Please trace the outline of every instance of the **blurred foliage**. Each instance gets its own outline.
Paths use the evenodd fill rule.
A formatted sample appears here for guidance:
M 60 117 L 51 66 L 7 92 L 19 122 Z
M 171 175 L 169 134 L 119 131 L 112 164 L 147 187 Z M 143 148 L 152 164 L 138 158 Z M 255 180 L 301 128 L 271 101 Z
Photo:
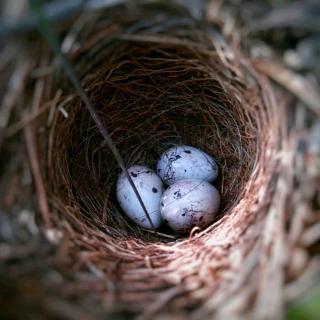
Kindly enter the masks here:
M 320 319 L 320 288 L 318 288 L 318 289 L 304 297 L 298 302 L 290 307 L 288 309 L 287 313 L 285 317 L 286 320 L 316 320 Z

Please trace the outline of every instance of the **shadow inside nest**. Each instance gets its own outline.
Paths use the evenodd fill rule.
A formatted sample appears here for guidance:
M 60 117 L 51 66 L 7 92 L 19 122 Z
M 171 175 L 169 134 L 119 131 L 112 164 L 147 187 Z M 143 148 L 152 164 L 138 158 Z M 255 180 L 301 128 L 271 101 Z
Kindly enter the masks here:
M 107 46 L 103 43 L 96 43 L 79 54 L 73 54 L 74 64 L 78 72 L 85 70 L 82 80 L 84 87 L 128 166 L 135 164 L 143 164 L 155 169 L 156 161 L 162 152 L 173 145 L 180 144 L 192 145 L 205 151 L 216 158 L 220 168 L 220 175 L 215 183 L 222 196 L 221 209 L 216 221 L 231 211 L 241 198 L 259 157 L 259 139 L 266 139 L 259 135 L 259 107 L 264 112 L 250 86 L 244 83 L 245 79 L 238 78 L 223 62 L 205 34 L 196 32 L 196 40 L 167 35 L 145 34 L 122 37 L 120 34 L 117 40 L 113 40 L 113 45 Z M 106 231 L 118 239 L 137 238 L 158 241 L 160 236 L 147 233 L 130 221 L 122 212 L 116 200 L 115 189 L 116 180 L 120 172 L 117 164 L 108 148 L 104 143 L 89 114 L 85 112 L 82 103 L 79 98 L 72 94 L 61 98 L 59 104 L 63 106 L 64 113 L 57 113 L 50 131 L 51 143 L 48 156 L 48 172 L 49 192 L 64 210 L 72 208 L 70 215 L 75 216 L 81 224 L 89 224 Z M 171 231 L 164 227 L 160 231 L 167 233 Z

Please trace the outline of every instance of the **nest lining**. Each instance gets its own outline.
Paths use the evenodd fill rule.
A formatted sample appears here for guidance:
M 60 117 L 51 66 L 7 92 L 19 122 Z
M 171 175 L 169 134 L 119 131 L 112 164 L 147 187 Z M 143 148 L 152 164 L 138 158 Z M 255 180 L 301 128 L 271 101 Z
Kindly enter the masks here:
M 237 101 L 221 83 L 222 70 L 212 56 L 199 52 L 195 52 L 187 47 L 126 42 L 121 44 L 112 52 L 107 64 L 102 63 L 94 77 L 84 81 L 84 85 L 112 137 L 123 156 L 127 165 L 142 164 L 155 168 L 156 162 L 163 151 L 175 144 L 185 144 L 195 146 L 215 156 L 222 172 L 217 184 L 222 196 L 221 214 L 227 213 L 240 199 L 254 167 L 259 149 L 257 115 L 256 110 L 251 113 L 241 105 L 250 103 L 247 96 L 243 102 Z M 98 222 L 111 228 L 135 231 L 137 227 L 124 218 L 115 198 L 115 183 L 119 173 L 118 165 L 107 147 L 103 142 L 90 116 L 85 112 L 81 101 L 75 97 L 65 108 L 69 114 L 67 120 L 60 115 L 55 128 L 52 161 L 52 186 L 61 189 L 61 180 L 65 181 L 63 188 L 67 194 L 59 193 L 59 197 L 63 197 L 79 208 L 79 212 L 85 215 L 84 219 L 96 218 Z
M 172 30 L 165 34 L 112 35 L 109 45 L 93 41 L 73 54 L 72 59 L 85 88 L 127 164 L 145 164 L 154 168 L 160 154 L 173 144 L 188 144 L 199 148 L 216 157 L 221 172 L 216 185 L 222 196 L 221 211 L 214 224 L 199 233 L 173 241 L 144 231 L 125 217 L 116 201 L 115 184 L 119 171 L 117 164 L 79 98 L 72 92 L 61 99 L 60 104 L 69 116 L 56 112 L 49 136 L 46 169 L 47 189 L 57 214 L 53 218 L 57 226 L 72 240 L 68 252 L 76 268 L 93 266 L 100 271 L 109 288 L 103 293 L 108 305 L 148 314 L 156 312 L 165 305 L 170 310 L 193 311 L 196 315 L 207 308 L 208 298 L 214 296 L 209 308 L 213 308 L 222 296 L 226 298 L 243 285 L 245 274 L 236 274 L 255 251 L 264 217 L 269 207 L 275 182 L 279 134 L 280 113 L 275 111 L 273 96 L 268 84 L 238 52 L 227 47 L 223 50 L 205 33 L 195 32 L 195 39 L 186 39 L 177 35 Z M 53 91 L 62 85 L 57 79 Z

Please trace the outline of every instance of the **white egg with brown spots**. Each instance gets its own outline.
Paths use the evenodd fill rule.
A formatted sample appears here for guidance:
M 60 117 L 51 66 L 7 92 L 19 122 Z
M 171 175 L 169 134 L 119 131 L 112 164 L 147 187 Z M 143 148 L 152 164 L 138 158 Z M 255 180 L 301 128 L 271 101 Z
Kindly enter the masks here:
M 194 180 L 188 179 L 190 180 L 181 180 L 170 186 L 166 190 L 163 194 L 161 201 L 161 213 L 163 221 L 174 230 L 180 232 L 187 232 L 196 226 L 202 229 L 206 227 L 212 223 L 218 211 L 220 204 L 220 195 L 217 189 L 209 183 L 205 181 Z
M 218 177 L 218 167 L 216 162 L 213 157 L 201 150 L 191 146 L 182 145 L 172 147 L 162 154 L 157 164 L 157 172 L 165 184 L 170 185 L 180 180 L 187 179 L 194 179 L 212 182 Z
M 162 220 L 160 212 L 160 202 L 164 189 L 161 179 L 157 176 L 153 170 L 145 166 L 136 165 L 129 168 L 128 171 L 148 212 L 154 227 L 154 229 L 159 227 L 162 223 Z M 150 229 L 153 229 L 127 177 L 123 171 L 118 179 L 117 183 L 116 192 L 118 201 L 122 209 L 129 218 L 142 227 Z

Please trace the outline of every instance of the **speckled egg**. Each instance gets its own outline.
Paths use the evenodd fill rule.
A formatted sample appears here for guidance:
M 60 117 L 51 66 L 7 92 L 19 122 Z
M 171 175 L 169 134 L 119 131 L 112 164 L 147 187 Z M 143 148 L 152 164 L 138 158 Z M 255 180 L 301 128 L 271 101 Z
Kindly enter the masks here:
M 157 164 L 157 173 L 166 184 L 170 185 L 180 180 L 187 179 L 196 179 L 211 182 L 215 180 L 218 174 L 218 167 L 214 159 L 206 153 L 194 147 L 184 145 L 180 146 L 173 146 L 162 154 Z
M 153 170 L 145 166 L 136 165 L 129 168 L 128 171 L 131 177 L 149 214 L 154 227 L 157 228 L 161 225 L 162 221 L 160 210 L 160 202 L 164 189 L 161 179 L 157 176 Z M 153 229 L 130 183 L 124 172 L 122 172 L 118 179 L 117 183 L 116 192 L 118 201 L 122 209 L 128 217 L 132 219 L 136 223 L 144 228 Z
M 202 229 L 211 224 L 219 208 L 220 202 L 220 195 L 216 188 L 206 181 L 202 181 L 189 179 L 190 180 L 181 180 L 170 186 L 167 189 L 163 194 L 161 201 L 161 214 L 164 222 L 174 230 L 180 232 L 186 232 L 197 226 Z

